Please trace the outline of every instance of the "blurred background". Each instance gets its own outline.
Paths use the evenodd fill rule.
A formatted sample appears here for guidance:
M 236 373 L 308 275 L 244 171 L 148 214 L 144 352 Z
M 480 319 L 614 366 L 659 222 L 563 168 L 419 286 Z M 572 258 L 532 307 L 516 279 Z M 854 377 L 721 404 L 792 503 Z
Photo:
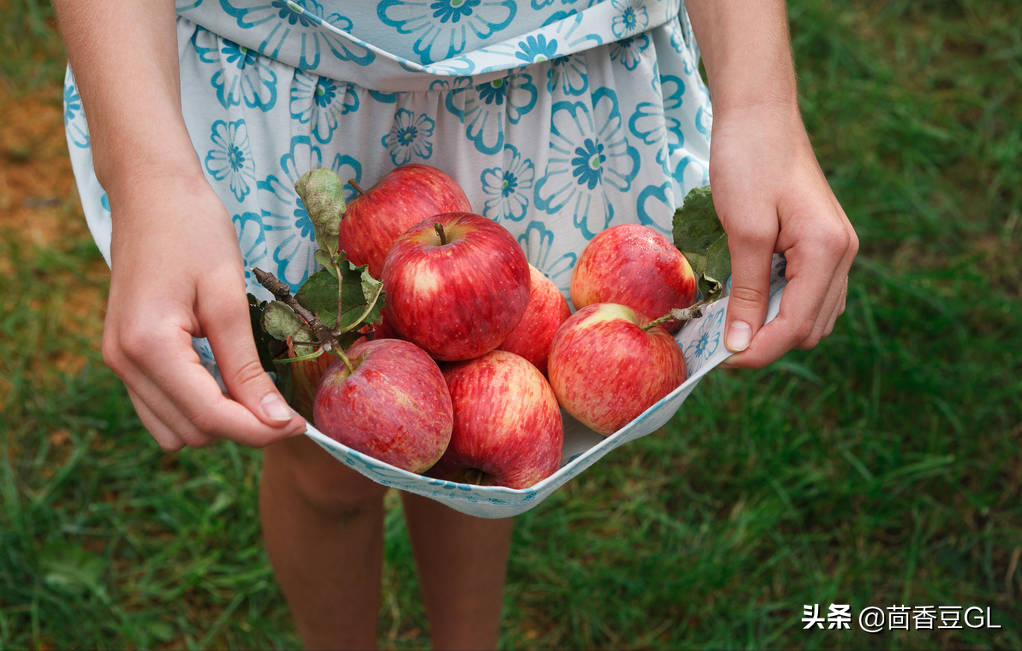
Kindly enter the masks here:
M 790 0 L 790 20 L 805 119 L 824 169 L 861 238 L 845 313 L 833 335 L 812 352 L 793 352 L 766 370 L 711 372 L 664 431 L 619 449 L 517 521 L 506 595 L 503 649 L 860 648 L 910 649 L 1022 648 L 1022 204 L 1022 4 L 1014 0 Z M 292 648 L 299 645 L 261 545 L 256 502 L 259 453 L 230 444 L 164 455 L 141 427 L 117 378 L 102 363 L 99 348 L 108 272 L 84 225 L 67 158 L 61 107 L 64 57 L 49 5 L 36 0 L 0 2 L 0 648 Z M 803 630 L 804 605 L 850 604 L 854 615 L 867 606 L 976 606 L 989 611 L 995 628 L 886 632 Z M 390 494 L 380 644 L 395 649 L 427 648 L 428 633 L 399 502 Z

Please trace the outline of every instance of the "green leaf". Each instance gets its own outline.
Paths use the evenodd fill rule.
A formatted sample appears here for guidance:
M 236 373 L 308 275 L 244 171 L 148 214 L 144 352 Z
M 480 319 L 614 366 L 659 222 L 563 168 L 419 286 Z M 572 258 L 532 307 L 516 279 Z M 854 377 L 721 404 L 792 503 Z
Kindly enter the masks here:
M 309 171 L 302 175 L 295 184 L 295 189 L 301 199 L 314 226 L 318 246 L 331 255 L 338 252 L 338 238 L 340 222 L 346 209 L 346 203 L 344 197 L 344 182 L 332 171 L 321 167 Z
M 300 304 L 315 314 L 323 324 L 332 329 L 336 326 L 337 316 L 338 281 L 329 267 L 313 273 L 301 286 L 295 296 Z
M 725 284 L 731 273 L 731 264 L 727 236 L 715 211 L 709 186 L 704 186 L 690 191 L 686 196 L 681 207 L 676 210 L 673 219 L 673 229 L 674 243 L 687 259 L 692 268 L 697 280 L 697 285 L 704 300 L 713 301 L 720 297 Z
M 720 297 L 726 283 L 731 274 L 731 266 L 730 253 L 726 236 L 721 236 L 706 249 L 705 264 L 700 281 L 700 290 L 707 301 L 715 300 Z
M 250 319 L 258 355 L 263 369 L 267 371 L 274 371 L 273 360 L 284 353 L 285 345 L 268 333 L 263 326 L 264 313 L 269 301 L 260 301 L 249 292 L 248 296 Z
M 361 271 L 361 285 L 363 296 L 367 305 L 373 304 L 372 308 L 368 315 L 362 320 L 366 323 L 376 323 L 380 320 L 382 308 L 384 304 L 383 293 L 383 286 L 382 281 L 375 279 L 368 271 L 367 265 L 363 265 L 354 269 Z
M 361 323 L 374 323 L 379 321 L 382 304 L 382 283 L 369 274 L 365 265 L 356 266 L 339 255 L 337 267 L 340 271 L 343 291 L 340 324 L 337 320 L 337 307 L 338 281 L 332 265 L 311 275 L 294 296 L 301 304 L 314 313 L 329 328 L 336 330 L 356 329 Z M 368 306 L 375 298 L 379 298 L 369 312 L 365 314 Z
M 682 252 L 704 253 L 711 244 L 725 234 L 715 210 L 709 185 L 691 190 L 685 197 L 682 205 L 675 212 L 673 220 L 673 232 L 675 244 Z
M 332 275 L 336 277 L 336 271 L 333 264 L 334 259 L 333 255 L 321 249 L 317 249 L 314 253 L 314 260 L 322 267 Z
M 263 327 L 269 335 L 280 341 L 286 341 L 288 337 L 300 342 L 313 341 L 312 331 L 305 321 L 287 305 L 279 301 L 272 301 L 266 307 L 263 314 Z M 297 343 L 294 347 L 295 353 L 299 355 L 311 353 L 316 347 Z

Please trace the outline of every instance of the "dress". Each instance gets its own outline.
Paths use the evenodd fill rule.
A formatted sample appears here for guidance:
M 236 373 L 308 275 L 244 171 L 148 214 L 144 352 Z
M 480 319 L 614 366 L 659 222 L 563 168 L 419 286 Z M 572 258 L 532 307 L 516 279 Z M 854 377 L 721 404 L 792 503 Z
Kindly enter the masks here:
M 698 51 L 681 0 L 383 0 L 379 2 L 176 0 L 184 118 L 205 173 L 233 219 L 247 268 L 267 268 L 295 288 L 315 269 L 312 225 L 292 185 L 308 168 L 327 167 L 367 188 L 395 166 L 411 162 L 431 164 L 451 174 L 464 189 L 475 211 L 504 225 L 520 242 L 529 260 L 567 294 L 571 268 L 584 244 L 607 226 L 637 221 L 669 234 L 672 214 L 688 190 L 707 183 L 711 110 L 708 93 L 698 73 Z M 89 228 L 108 262 L 111 224 L 107 199 L 93 172 L 88 128 L 70 69 L 65 84 L 65 122 L 72 163 Z M 196 340 L 196 348 L 213 371 L 212 356 L 205 341 Z M 247 272 L 248 290 L 264 299 L 270 297 Z

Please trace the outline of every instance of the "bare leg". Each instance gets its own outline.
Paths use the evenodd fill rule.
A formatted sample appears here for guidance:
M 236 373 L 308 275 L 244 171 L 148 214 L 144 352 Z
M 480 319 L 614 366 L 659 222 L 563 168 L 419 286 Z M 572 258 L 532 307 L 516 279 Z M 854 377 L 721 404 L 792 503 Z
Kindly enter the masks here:
M 260 512 L 265 542 L 277 579 L 288 602 L 301 639 L 308 649 L 374 649 L 377 643 L 377 619 L 380 601 L 383 528 L 383 496 L 386 489 L 344 466 L 306 437 L 295 437 L 265 448 L 260 489 Z
M 417 566 L 434 648 L 447 650 L 468 649 L 480 650 L 495 649 L 498 639 L 507 559 L 510 546 L 513 519 L 488 520 L 467 516 L 430 499 L 402 492 L 403 506 Z

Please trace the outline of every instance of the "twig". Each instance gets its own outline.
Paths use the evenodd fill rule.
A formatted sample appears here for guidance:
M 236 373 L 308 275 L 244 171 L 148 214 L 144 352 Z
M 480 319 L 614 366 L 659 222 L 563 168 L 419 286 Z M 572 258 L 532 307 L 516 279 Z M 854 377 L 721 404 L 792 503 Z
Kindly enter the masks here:
M 262 270 L 254 267 L 252 271 L 259 283 L 274 295 L 276 299 L 286 304 L 308 323 L 324 351 L 336 353 L 341 358 L 352 372 L 353 368 L 348 359 L 344 354 L 337 338 L 330 329 L 319 320 L 316 315 L 305 307 L 291 294 L 289 286 L 278 279 L 271 273 Z

